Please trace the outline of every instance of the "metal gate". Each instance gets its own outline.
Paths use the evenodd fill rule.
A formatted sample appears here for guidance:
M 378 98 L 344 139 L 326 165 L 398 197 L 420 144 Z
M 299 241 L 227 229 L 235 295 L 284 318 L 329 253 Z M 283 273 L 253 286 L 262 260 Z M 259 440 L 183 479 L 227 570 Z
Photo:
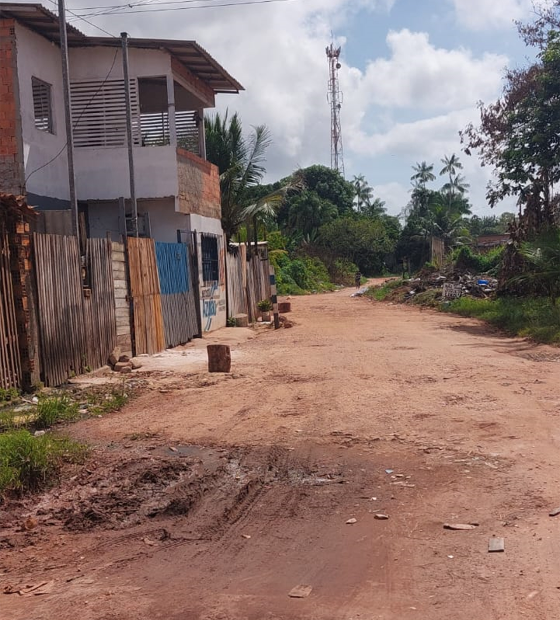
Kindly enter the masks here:
M 21 376 L 21 366 L 18 342 L 18 334 L 15 307 L 11 274 L 9 245 L 5 229 L 0 224 L 0 388 L 6 389 L 20 386 Z
M 187 342 L 200 333 L 197 317 L 197 304 L 190 263 L 189 250 L 187 245 L 183 243 L 170 243 L 156 242 L 155 247 L 161 294 L 161 301 L 165 333 L 166 347 L 173 347 Z

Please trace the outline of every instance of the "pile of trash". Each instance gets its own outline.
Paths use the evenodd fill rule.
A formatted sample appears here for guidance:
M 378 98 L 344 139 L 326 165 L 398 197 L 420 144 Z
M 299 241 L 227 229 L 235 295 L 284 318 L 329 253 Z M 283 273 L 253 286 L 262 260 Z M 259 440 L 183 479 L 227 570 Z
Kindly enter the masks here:
M 420 272 L 419 276 L 413 279 L 403 281 L 403 285 L 409 288 L 406 298 L 408 299 L 428 290 L 436 290 L 441 289 L 443 301 L 451 301 L 466 295 L 479 298 L 488 298 L 497 290 L 498 284 L 498 280 L 492 277 L 485 275 L 478 275 L 467 272 L 458 272 L 450 269 L 448 272 Z

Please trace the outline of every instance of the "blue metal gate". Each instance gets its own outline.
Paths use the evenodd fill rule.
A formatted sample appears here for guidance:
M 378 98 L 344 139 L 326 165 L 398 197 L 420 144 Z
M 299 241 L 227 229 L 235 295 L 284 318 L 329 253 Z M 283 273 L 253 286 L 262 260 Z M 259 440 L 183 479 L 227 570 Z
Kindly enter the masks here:
M 187 245 L 183 243 L 171 243 L 155 242 L 157 264 L 160 283 L 161 297 L 166 343 L 166 347 L 173 347 L 187 342 L 199 334 L 196 305 L 196 293 L 190 271 L 190 265 Z

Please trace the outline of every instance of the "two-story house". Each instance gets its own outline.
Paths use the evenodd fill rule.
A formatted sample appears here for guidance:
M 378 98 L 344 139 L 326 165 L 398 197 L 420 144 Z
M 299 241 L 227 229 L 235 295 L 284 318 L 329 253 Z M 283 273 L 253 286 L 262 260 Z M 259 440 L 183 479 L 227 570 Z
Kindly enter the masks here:
M 222 232 L 218 170 L 205 159 L 204 110 L 214 107 L 216 93 L 237 93 L 243 88 L 195 41 L 129 38 L 128 45 L 134 171 L 140 233 L 159 241 L 176 242 L 183 234 L 194 233 L 199 248 L 201 297 L 213 300 L 212 330 L 225 325 L 224 239 Z M 29 204 L 50 215 L 44 219 L 57 233 L 71 221 L 61 57 L 58 17 L 39 4 L 0 3 L 0 190 L 16 194 L 25 193 Z M 90 237 L 120 236 L 126 234 L 131 214 L 125 88 L 120 38 L 86 36 L 68 24 L 68 38 L 76 188 L 82 230 Z

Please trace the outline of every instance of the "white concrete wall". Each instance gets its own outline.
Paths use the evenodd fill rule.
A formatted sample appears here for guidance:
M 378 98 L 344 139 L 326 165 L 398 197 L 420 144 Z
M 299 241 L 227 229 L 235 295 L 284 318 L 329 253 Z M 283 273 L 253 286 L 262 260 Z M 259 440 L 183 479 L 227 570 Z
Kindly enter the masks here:
M 127 147 L 117 148 L 81 148 L 75 150 L 75 163 L 78 198 L 82 200 L 112 200 L 121 197 L 130 198 L 128 158 Z M 134 156 L 136 191 L 137 198 L 158 198 L 178 195 L 178 183 L 176 149 L 170 145 L 159 147 L 134 147 Z
M 33 171 L 49 161 L 65 146 L 66 138 L 60 49 L 41 36 L 17 23 L 16 28 L 18 81 L 19 85 L 25 169 L 26 177 Z M 66 150 L 56 160 L 30 177 L 26 185 L 27 191 L 41 196 L 69 200 L 69 191 Z M 54 120 L 54 135 L 35 128 L 32 89 L 32 76 L 52 85 L 52 105 Z

